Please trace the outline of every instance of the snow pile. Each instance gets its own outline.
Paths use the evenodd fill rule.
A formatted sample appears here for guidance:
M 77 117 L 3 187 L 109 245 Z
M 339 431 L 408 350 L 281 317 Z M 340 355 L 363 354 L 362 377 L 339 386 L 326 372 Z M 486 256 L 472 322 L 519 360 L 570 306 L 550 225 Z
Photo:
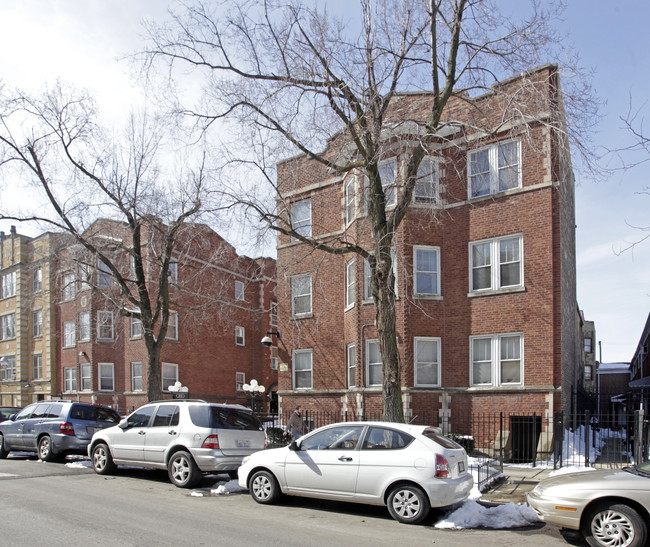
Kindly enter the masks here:
M 88 460 L 79 460 L 77 461 L 69 462 L 64 465 L 68 468 L 92 468 L 92 463 Z
M 434 525 L 437 529 L 459 529 L 482 528 L 500 529 L 522 527 L 534 525 L 540 522 L 536 514 L 532 508 L 526 505 L 519 505 L 511 502 L 507 504 L 491 507 L 486 507 L 473 500 L 469 500 Z
M 549 477 L 571 473 L 591 471 L 595 471 L 596 469 L 592 467 L 576 466 L 570 466 L 566 467 L 563 467 L 550 472 Z
M 219 483 L 216 488 L 209 488 L 196 490 L 191 493 L 191 496 L 197 497 L 210 496 L 217 496 L 228 495 L 231 493 L 243 492 L 247 490 L 240 487 L 237 480 L 232 480 L 226 483 L 224 482 Z

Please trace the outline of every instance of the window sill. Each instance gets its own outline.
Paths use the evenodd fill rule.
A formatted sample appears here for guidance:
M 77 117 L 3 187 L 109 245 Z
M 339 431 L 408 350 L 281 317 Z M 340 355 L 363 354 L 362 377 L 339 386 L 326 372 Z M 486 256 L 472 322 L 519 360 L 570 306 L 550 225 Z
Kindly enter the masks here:
M 484 296 L 491 296 L 511 294 L 526 292 L 526 287 L 522 286 L 515 287 L 498 289 L 483 290 L 481 291 L 475 291 L 467 293 L 467 298 L 472 298 Z
M 291 320 L 297 320 L 308 319 L 313 317 L 313 311 L 312 313 L 308 313 L 299 315 L 295 315 L 291 317 Z
M 355 303 L 352 303 L 352 304 L 345 307 L 344 309 L 344 313 L 354 308 L 355 307 Z
M 442 301 L 444 296 L 440 295 L 428 294 L 414 294 L 413 297 L 420 300 Z

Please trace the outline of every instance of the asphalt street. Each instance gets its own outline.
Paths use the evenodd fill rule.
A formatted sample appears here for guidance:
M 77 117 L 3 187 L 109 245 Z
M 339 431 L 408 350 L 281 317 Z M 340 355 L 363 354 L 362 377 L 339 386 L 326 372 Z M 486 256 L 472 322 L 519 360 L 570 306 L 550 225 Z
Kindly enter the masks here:
M 438 530 L 431 525 L 443 515 L 435 513 L 423 525 L 411 526 L 400 524 L 391 519 L 386 508 L 286 497 L 276 506 L 257 505 L 245 491 L 217 496 L 218 485 L 228 482 L 227 476 L 209 476 L 194 490 L 179 489 L 172 485 L 164 472 L 135 469 L 121 469 L 111 477 L 97 476 L 91 468 L 66 466 L 62 463 L 43 463 L 33 458 L 12 456 L 0 462 L 0 512 L 2 516 L 1 543 L 5 545 L 31 545 L 70 546 L 94 544 L 114 546 L 219 545 L 320 546 L 324 544 L 366 546 L 413 544 L 424 545 L 538 546 L 585 545 L 580 541 L 563 537 L 558 529 L 548 526 L 503 530 Z

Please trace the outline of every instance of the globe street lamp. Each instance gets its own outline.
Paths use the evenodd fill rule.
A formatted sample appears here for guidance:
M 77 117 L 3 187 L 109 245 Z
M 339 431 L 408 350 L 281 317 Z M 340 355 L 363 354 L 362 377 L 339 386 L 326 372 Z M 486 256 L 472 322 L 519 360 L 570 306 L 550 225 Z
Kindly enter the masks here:
M 250 384 L 243 384 L 243 390 L 251 393 L 251 408 L 253 412 L 255 412 L 254 403 L 254 399 L 256 394 L 258 393 L 262 394 L 265 390 L 265 386 L 258 384 L 257 380 L 252 379 Z

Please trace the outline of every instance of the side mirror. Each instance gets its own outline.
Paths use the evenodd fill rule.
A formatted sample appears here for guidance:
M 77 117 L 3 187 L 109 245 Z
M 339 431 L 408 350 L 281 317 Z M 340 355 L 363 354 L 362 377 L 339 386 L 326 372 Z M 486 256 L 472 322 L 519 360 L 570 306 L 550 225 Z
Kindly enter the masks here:
M 127 418 L 122 418 L 118 424 L 118 427 L 122 429 L 126 429 L 130 426 L 129 425 Z
M 292 451 L 299 451 L 300 449 L 299 444 L 295 441 L 297 440 L 292 440 L 289 446 L 289 449 Z

